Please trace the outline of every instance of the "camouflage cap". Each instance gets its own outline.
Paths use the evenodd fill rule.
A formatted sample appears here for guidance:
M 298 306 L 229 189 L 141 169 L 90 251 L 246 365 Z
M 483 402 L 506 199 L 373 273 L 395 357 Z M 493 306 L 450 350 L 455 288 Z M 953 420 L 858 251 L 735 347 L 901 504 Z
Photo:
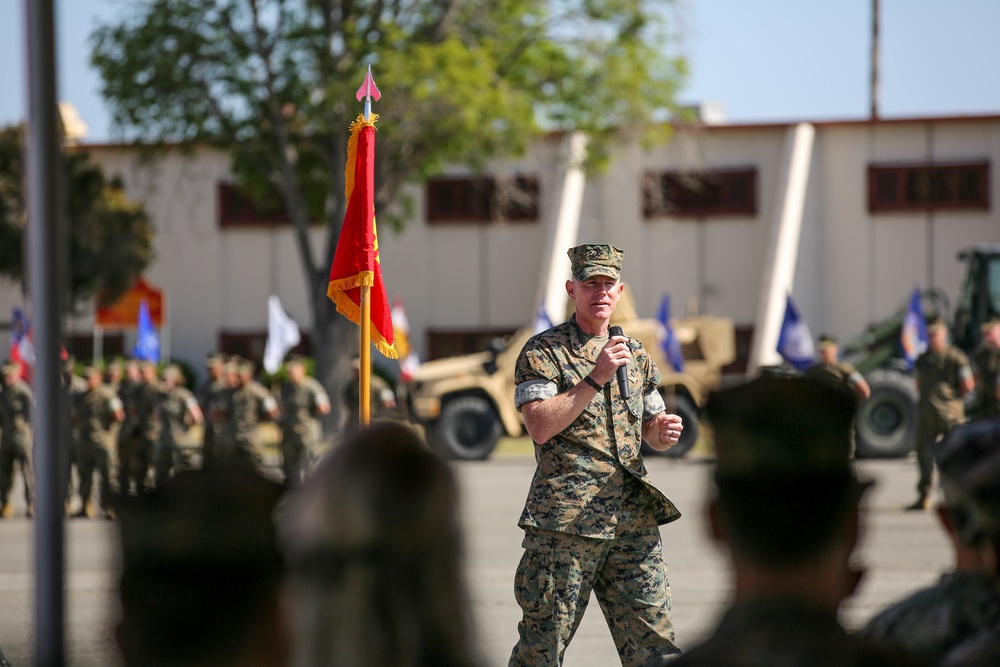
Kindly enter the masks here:
M 709 397 L 706 408 L 707 417 L 714 431 L 717 460 L 717 475 L 741 477 L 759 476 L 800 479 L 810 475 L 843 475 L 844 479 L 853 478 L 851 462 L 851 431 L 856 405 L 853 397 L 847 388 L 801 376 L 763 376 L 737 387 L 714 392 Z
M 216 353 L 211 353 L 206 356 L 205 363 L 206 368 L 218 366 L 224 363 L 224 358 L 222 354 Z
M 575 280 L 582 281 L 595 275 L 608 276 L 617 281 L 620 277 L 623 257 L 623 250 L 608 244 L 584 244 L 569 249 L 567 253 L 571 262 L 571 270 Z
M 956 426 L 948 431 L 934 449 L 935 462 L 938 466 L 946 503 L 950 507 L 964 509 L 965 517 L 964 525 L 958 526 L 960 537 L 968 543 L 973 543 L 984 534 L 1000 536 L 1000 419 L 980 419 Z
M 18 364 L 5 360 L 0 366 L 0 374 L 5 375 L 16 374 L 20 375 L 20 367 Z
M 94 375 L 99 375 L 103 380 L 103 373 L 102 369 L 98 366 L 94 365 L 88 365 L 83 368 L 82 375 L 84 378 L 88 378 Z

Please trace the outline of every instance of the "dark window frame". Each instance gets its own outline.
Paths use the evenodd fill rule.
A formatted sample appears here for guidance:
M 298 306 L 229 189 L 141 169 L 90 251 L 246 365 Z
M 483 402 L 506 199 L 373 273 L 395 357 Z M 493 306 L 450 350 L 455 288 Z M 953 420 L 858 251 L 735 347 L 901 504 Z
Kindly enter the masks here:
M 667 217 L 690 218 L 719 217 L 755 217 L 758 212 L 758 171 L 756 167 L 740 167 L 697 171 L 647 170 L 642 181 L 643 215 L 646 220 Z M 714 194 L 705 190 L 712 187 L 716 188 Z M 658 194 L 651 189 L 655 186 L 660 190 Z
M 438 177 L 429 179 L 425 185 L 425 217 L 429 225 L 450 224 L 493 224 L 498 222 L 525 223 L 539 222 L 540 214 L 540 180 L 536 175 L 516 174 L 513 179 L 515 187 L 529 200 L 522 205 L 498 202 L 497 178 L 489 176 Z
M 921 212 L 934 211 L 987 211 L 991 210 L 990 189 L 990 161 L 979 161 L 940 163 L 903 163 L 869 164 L 867 170 L 867 204 L 869 213 Z M 962 178 L 971 176 L 976 183 L 971 197 L 963 193 L 963 188 L 968 188 L 969 182 L 963 183 Z
M 219 229 L 246 229 L 280 227 L 287 227 L 292 225 L 291 218 L 284 209 L 284 205 L 278 205 L 278 210 L 270 211 L 259 210 L 257 206 L 249 196 L 242 193 L 236 185 L 228 182 L 219 182 L 216 187 L 217 201 L 217 220 Z

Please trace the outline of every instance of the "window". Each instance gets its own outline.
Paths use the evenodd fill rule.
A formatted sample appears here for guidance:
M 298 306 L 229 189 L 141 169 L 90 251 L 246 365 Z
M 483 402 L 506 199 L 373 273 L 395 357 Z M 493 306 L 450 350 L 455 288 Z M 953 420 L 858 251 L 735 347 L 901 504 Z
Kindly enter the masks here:
M 238 355 L 255 363 L 259 373 L 267 338 L 267 330 L 234 332 L 222 330 L 218 335 L 218 351 L 228 355 Z M 311 351 L 310 335 L 306 332 L 301 332 L 301 342 L 288 352 L 310 357 Z
M 500 221 L 531 222 L 538 220 L 540 190 L 538 178 L 529 176 L 517 176 L 507 179 L 486 178 L 440 178 L 428 180 L 426 190 L 426 215 L 429 223 L 488 223 Z
M 946 210 L 989 210 L 989 162 L 942 165 L 870 165 L 868 169 L 868 207 L 870 212 Z
M 217 188 L 219 224 L 219 228 L 233 228 L 286 226 L 290 225 L 291 221 L 279 199 L 275 198 L 273 202 L 266 205 L 256 204 L 251 197 L 242 193 L 233 184 L 219 183 Z
M 689 217 L 737 215 L 752 216 L 757 213 L 757 173 L 755 168 L 692 172 L 647 172 L 643 180 L 644 217 L 649 218 L 668 216 Z
M 506 339 L 515 333 L 516 329 L 506 329 L 484 330 L 480 329 L 468 331 L 437 331 L 431 330 L 427 332 L 429 347 L 429 360 L 438 359 L 463 354 L 479 353 L 488 350 L 495 339 Z
M 90 360 L 94 359 L 95 343 L 95 336 L 91 333 L 69 333 L 65 335 L 64 346 L 68 354 L 72 355 L 77 360 Z M 125 356 L 124 335 L 120 332 L 113 332 L 105 330 L 101 338 L 101 354 L 105 360 Z

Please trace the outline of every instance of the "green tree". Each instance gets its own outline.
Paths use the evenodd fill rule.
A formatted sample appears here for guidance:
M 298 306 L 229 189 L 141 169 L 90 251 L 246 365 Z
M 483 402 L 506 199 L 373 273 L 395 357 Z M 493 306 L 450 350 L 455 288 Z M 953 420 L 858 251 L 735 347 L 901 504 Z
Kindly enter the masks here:
M 540 131 L 575 129 L 589 133 L 591 165 L 605 161 L 616 140 L 662 137 L 684 69 L 683 59 L 669 55 L 668 1 L 654 0 L 146 0 L 133 4 L 132 13 L 92 34 L 92 61 L 99 71 L 121 138 L 146 143 L 205 142 L 229 152 L 238 183 L 259 200 L 279 197 L 294 225 L 304 279 L 311 299 L 317 375 L 328 387 L 349 375 L 349 357 L 357 331 L 335 311 L 325 293 L 344 211 L 344 166 L 349 125 L 361 109 L 354 95 L 371 63 L 383 95 L 375 110 L 385 119 L 379 126 L 376 172 L 376 204 L 381 224 L 398 223 L 388 213 L 407 210 L 399 195 L 401 185 L 427 177 L 449 162 L 479 166 L 489 159 L 519 155 Z M 322 253 L 313 254 L 307 232 L 309 220 L 322 220 L 329 231 Z
M 85 300 L 99 295 L 104 300 L 115 301 L 153 260 L 153 228 L 142 206 L 128 201 L 117 184 L 108 182 L 99 168 L 92 163 L 85 152 L 70 150 L 64 154 L 64 171 L 66 182 L 70 261 L 65 306 L 70 311 Z M 27 217 L 24 193 L 22 127 L 0 128 L 0 274 L 13 278 L 25 288 L 27 279 L 24 262 L 24 247 Z

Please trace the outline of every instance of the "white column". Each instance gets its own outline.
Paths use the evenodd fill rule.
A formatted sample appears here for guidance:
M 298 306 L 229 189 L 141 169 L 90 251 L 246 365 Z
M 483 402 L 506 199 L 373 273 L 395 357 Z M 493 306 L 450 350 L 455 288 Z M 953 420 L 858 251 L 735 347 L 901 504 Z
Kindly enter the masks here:
M 586 155 L 587 136 L 580 132 L 572 132 L 566 136 L 561 153 L 561 165 L 564 169 L 556 207 L 550 219 L 545 241 L 548 258 L 539 277 L 539 296 L 535 302 L 544 304 L 547 314 L 554 325 L 565 320 L 567 296 L 564 284 L 570 275 L 570 262 L 566 251 L 576 243 L 586 179 L 583 166 Z M 531 320 L 535 315 L 537 307 L 531 314 Z
M 785 142 L 784 155 L 785 170 L 779 182 L 778 213 L 771 228 L 764 262 L 755 328 L 747 366 L 747 377 L 755 376 L 760 366 L 779 364 L 782 360 L 776 349 L 787 296 L 792 290 L 794 279 L 815 130 L 811 124 L 801 123 L 789 129 Z

